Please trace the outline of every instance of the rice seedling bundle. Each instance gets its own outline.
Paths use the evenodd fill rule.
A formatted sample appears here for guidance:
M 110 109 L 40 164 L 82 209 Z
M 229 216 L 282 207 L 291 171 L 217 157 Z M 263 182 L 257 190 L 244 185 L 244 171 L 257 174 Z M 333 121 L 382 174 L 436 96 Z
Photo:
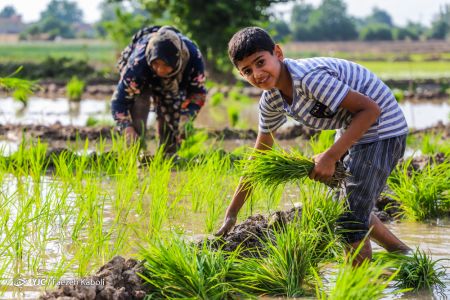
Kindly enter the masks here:
M 314 167 L 314 161 L 304 156 L 297 151 L 293 150 L 289 152 L 276 148 L 269 150 L 260 150 L 256 149 L 252 154 L 250 159 L 241 161 L 242 175 L 250 182 L 259 184 L 274 188 L 282 184 L 285 184 L 306 178 Z M 332 188 L 339 187 L 349 174 L 341 163 L 337 163 L 335 172 L 331 179 L 326 184 Z

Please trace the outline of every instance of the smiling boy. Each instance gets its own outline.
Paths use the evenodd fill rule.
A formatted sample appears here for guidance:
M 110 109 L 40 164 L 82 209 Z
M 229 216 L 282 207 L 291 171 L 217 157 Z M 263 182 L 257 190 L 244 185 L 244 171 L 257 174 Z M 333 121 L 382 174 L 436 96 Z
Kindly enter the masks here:
M 408 128 L 404 117 L 392 93 L 386 85 L 371 72 L 358 64 L 345 60 L 333 58 L 314 58 L 294 60 L 285 58 L 279 45 L 275 44 L 267 32 L 257 27 L 248 27 L 237 32 L 229 42 L 228 51 L 230 58 L 242 77 L 255 87 L 264 90 L 260 100 L 259 131 L 255 145 L 255 149 L 270 149 L 274 143 L 273 134 L 286 120 L 286 115 L 309 127 L 317 129 L 337 129 L 341 135 L 329 149 L 315 157 L 315 166 L 309 175 L 312 180 L 326 182 L 334 174 L 336 162 L 342 158 L 345 166 L 352 175 L 346 183 L 342 191 L 346 197 L 349 211 L 342 215 L 338 223 L 345 240 L 353 250 L 363 243 L 361 250 L 354 264 L 359 264 L 365 259 L 370 259 L 372 254 L 370 241 L 365 238 L 368 233 L 371 238 L 389 251 L 406 251 L 411 250 L 390 232 L 371 211 L 386 182 L 387 178 L 404 152 Z M 242 179 L 227 210 L 224 222 L 217 235 L 225 234 L 234 226 L 238 212 L 251 192 Z

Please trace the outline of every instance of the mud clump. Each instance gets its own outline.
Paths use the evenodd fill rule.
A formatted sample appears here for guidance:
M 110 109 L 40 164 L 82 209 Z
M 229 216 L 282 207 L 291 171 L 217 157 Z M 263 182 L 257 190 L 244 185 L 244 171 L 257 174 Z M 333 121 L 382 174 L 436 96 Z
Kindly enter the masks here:
M 220 248 L 226 251 L 234 252 L 239 246 L 241 249 L 241 256 L 253 256 L 261 254 L 260 252 L 264 249 L 263 243 L 273 238 L 273 229 L 278 228 L 292 221 L 296 218 L 300 219 L 302 210 L 301 207 L 295 207 L 287 211 L 278 211 L 271 214 L 267 217 L 260 214 L 251 216 L 241 223 L 237 225 L 228 233 L 222 237 L 217 239 L 208 241 L 212 248 Z M 200 246 L 204 242 L 200 242 Z
M 79 299 L 86 300 L 121 300 L 132 299 L 130 300 L 144 299 L 145 295 L 149 292 L 145 285 L 144 281 L 137 273 L 143 273 L 143 264 L 133 259 L 125 260 L 123 257 L 117 256 L 99 269 L 95 275 L 82 279 L 76 280 L 76 284 L 72 285 L 59 285 L 57 291 L 47 292 L 38 299 L 43 300 L 75 300 Z

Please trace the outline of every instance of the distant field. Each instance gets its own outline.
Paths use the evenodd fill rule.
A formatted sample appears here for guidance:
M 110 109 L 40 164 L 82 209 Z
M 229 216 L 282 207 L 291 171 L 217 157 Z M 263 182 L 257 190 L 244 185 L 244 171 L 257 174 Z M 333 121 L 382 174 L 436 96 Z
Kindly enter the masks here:
M 383 78 L 400 78 L 404 79 L 415 78 L 428 78 L 445 77 L 450 78 L 450 43 L 443 41 L 429 41 L 425 42 L 313 42 L 291 43 L 283 45 L 286 57 L 299 58 L 315 56 L 330 56 L 344 58 L 358 62 L 370 69 Z M 24 42 L 8 44 L 0 44 L 0 63 L 13 62 L 40 62 L 49 56 L 56 57 L 67 57 L 85 60 L 91 65 L 97 68 L 104 68 L 113 70 L 117 55 L 111 42 L 92 40 L 76 40 L 74 41 L 48 42 Z
M 91 64 L 95 66 L 114 66 L 116 54 L 112 44 L 104 41 L 80 40 L 75 41 L 49 42 L 33 42 L 7 43 L 0 44 L 0 63 L 9 62 L 39 62 L 50 56 L 57 58 L 62 57 L 69 57 L 75 59 L 87 60 Z

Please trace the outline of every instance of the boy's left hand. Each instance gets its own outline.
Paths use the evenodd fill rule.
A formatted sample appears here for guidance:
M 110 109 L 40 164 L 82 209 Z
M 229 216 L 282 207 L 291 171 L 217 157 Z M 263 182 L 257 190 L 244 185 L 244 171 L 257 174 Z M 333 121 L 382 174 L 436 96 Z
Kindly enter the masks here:
M 309 175 L 310 179 L 324 183 L 328 182 L 335 172 L 336 160 L 330 156 L 325 152 L 323 152 L 313 157 L 315 164 L 314 168 L 312 170 Z

